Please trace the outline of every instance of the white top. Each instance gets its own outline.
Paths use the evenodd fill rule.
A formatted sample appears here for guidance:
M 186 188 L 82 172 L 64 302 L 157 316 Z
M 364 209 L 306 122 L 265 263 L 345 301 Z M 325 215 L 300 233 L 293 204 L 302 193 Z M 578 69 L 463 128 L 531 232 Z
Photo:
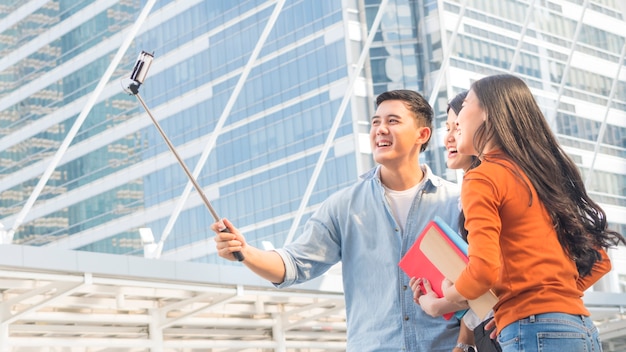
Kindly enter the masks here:
M 492 317 L 493 317 L 493 310 L 490 311 L 485 318 L 481 320 L 470 308 L 463 316 L 463 320 L 465 324 L 470 330 L 474 330 L 476 328 L 484 321 Z
M 385 195 L 390 205 L 395 218 L 404 232 L 405 226 L 409 212 L 416 195 L 417 191 L 427 179 L 426 174 L 426 170 L 422 169 L 424 176 L 420 182 L 414 186 L 406 190 L 398 191 L 392 190 L 383 185 L 385 191 Z

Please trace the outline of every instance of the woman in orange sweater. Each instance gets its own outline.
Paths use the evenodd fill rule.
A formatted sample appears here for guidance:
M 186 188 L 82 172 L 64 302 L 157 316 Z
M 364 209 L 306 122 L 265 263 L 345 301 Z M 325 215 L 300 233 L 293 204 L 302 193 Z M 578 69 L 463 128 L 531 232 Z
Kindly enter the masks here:
M 445 297 L 454 302 L 477 298 L 491 288 L 500 299 L 494 309 L 499 341 L 503 351 L 602 351 L 597 332 L 582 301 L 583 292 L 612 268 L 605 249 L 625 240 L 619 233 L 608 229 L 605 213 L 587 194 L 580 174 L 576 166 L 559 145 L 527 85 L 520 79 L 511 75 L 497 75 L 484 78 L 473 83 L 457 119 L 457 148 L 460 153 L 478 156 L 482 164 L 464 175 L 461 200 L 466 217 L 465 226 L 468 232 L 469 264 L 454 284 L 444 288 Z

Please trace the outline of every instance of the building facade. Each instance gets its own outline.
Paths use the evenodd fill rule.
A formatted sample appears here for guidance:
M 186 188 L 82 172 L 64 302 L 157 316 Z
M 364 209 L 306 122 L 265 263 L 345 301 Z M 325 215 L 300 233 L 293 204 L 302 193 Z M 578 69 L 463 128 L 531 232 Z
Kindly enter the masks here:
M 139 92 L 220 216 L 226 217 L 239 227 L 253 246 L 281 246 L 294 238 L 310 214 L 332 193 L 355 182 L 360 174 L 372 167 L 368 133 L 376 95 L 391 89 L 413 89 L 423 93 L 437 111 L 436 132 L 423 159 L 436 173 L 458 182 L 460 175 L 445 169 L 445 154 L 441 143 L 446 100 L 485 75 L 512 72 L 527 81 L 560 141 L 582 171 L 590 195 L 606 209 L 610 226 L 626 234 L 626 5 L 620 0 L 327 0 L 249 1 L 211 0 L 161 1 L 131 0 L 11 0 L 0 4 L 0 221 L 5 228 L 3 243 L 135 256 L 145 255 L 139 228 L 150 228 L 154 234 L 157 258 L 232 266 L 216 256 L 210 228 L 213 218 L 136 97 L 124 90 L 139 51 L 154 53 L 155 59 Z M 595 289 L 625 293 L 626 269 L 619 267 Z
M 205 243 L 213 221 L 194 189 L 187 200 L 179 202 L 188 180 L 136 99 L 123 91 L 123 79 L 129 75 L 139 50 L 154 52 L 155 60 L 140 93 L 190 169 L 202 168 L 198 180 L 217 211 L 244 229 L 253 244 L 267 239 L 278 245 L 285 240 L 346 89 L 351 60 L 347 47 L 360 44 L 344 35 L 349 30 L 342 4 L 334 1 L 314 2 L 286 2 L 274 20 L 271 16 L 278 4 L 271 1 L 219 1 L 157 2 L 103 90 L 94 91 L 122 42 L 127 38 L 143 4 L 138 1 L 50 1 L 36 8 L 27 2 L 16 2 L 13 8 L 5 9 L 5 22 L 12 21 L 12 11 L 33 11 L 4 31 L 2 113 L 4 143 L 2 153 L 4 181 L 1 194 L 4 226 L 16 227 L 12 243 L 121 254 L 140 255 L 143 249 L 137 228 L 148 227 L 159 237 L 169 222 L 173 224 L 163 247 L 164 255 L 187 247 L 187 255 L 178 253 L 177 260 L 215 261 L 215 256 Z M 353 107 L 349 105 L 338 127 L 304 211 L 305 215 L 330 194 L 357 178 L 356 155 L 359 147 L 352 137 L 356 123 L 351 119 Z M 32 207 L 20 222 L 20 212 L 70 131 L 79 125 L 78 131 Z M 245 68 L 265 27 L 271 30 L 256 59 Z M 83 123 L 76 123 L 88 99 L 98 94 Z M 372 105 L 364 91 L 358 109 Z M 245 69 L 250 69 L 240 88 L 236 87 Z M 359 22 L 353 21 L 357 37 L 361 35 Z M 172 216 L 178 206 L 182 208 L 179 214 Z M 365 122 L 370 112 L 361 113 Z

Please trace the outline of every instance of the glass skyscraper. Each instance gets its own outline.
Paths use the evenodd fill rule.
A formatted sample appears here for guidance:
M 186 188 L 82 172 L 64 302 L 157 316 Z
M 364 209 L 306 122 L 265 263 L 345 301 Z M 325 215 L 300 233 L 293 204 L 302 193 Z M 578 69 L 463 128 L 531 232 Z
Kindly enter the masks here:
M 137 99 L 123 90 L 138 53 L 145 50 L 155 57 L 140 94 L 204 190 L 218 214 L 231 220 L 254 246 L 262 247 L 268 242 L 277 247 L 293 239 L 304 222 L 326 197 L 356 181 L 359 175 L 372 167 L 368 133 L 376 95 L 390 89 L 413 89 L 423 93 L 436 109 L 436 132 L 423 158 L 437 174 L 458 182 L 460 176 L 445 168 L 445 154 L 441 142 L 446 101 L 484 75 L 511 72 L 523 78 L 530 86 L 559 140 L 583 172 L 589 194 L 606 209 L 610 226 L 626 234 L 626 4 L 618 0 L 287 0 L 188 0 L 184 1 L 104 0 L 4 0 L 0 6 L 0 221 L 5 227 L 4 243 L 139 256 L 145 254 L 138 228 L 149 227 L 156 237 L 158 255 L 163 259 L 232 265 L 216 256 L 210 226 L 214 221 Z M 598 286 L 599 291 L 626 292 L 626 269 L 619 268 Z

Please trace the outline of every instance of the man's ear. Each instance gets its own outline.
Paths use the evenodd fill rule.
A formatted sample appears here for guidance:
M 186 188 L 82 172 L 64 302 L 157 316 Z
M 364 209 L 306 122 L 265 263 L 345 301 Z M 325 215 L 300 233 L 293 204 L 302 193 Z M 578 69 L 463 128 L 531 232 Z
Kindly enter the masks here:
M 428 127 L 418 127 L 416 143 L 422 145 L 426 144 L 429 140 L 431 136 L 432 132 L 430 128 Z

